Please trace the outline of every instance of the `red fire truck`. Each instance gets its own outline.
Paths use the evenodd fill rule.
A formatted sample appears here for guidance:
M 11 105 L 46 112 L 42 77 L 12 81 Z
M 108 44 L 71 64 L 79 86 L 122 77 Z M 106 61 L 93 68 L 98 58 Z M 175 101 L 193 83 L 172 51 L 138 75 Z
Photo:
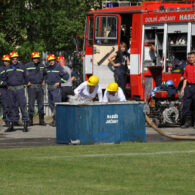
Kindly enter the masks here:
M 84 55 L 84 75 L 86 80 L 92 74 L 99 76 L 100 84 L 103 89 L 110 83 L 114 81 L 113 67 L 108 63 L 108 56 L 117 50 L 120 42 L 126 42 L 128 46 L 130 54 L 130 72 L 127 83 L 127 93 L 129 90 L 130 99 L 137 98 L 144 101 L 148 96 L 153 88 L 160 85 L 164 81 L 173 79 L 175 86 L 178 85 L 181 75 L 182 68 L 179 68 L 181 64 L 186 62 L 187 53 L 194 49 L 195 49 L 195 0 L 191 0 L 189 1 L 167 1 L 143 1 L 142 4 L 134 5 L 122 6 L 115 4 L 108 3 L 109 7 L 99 10 L 95 10 L 87 12 L 87 18 L 85 38 Z

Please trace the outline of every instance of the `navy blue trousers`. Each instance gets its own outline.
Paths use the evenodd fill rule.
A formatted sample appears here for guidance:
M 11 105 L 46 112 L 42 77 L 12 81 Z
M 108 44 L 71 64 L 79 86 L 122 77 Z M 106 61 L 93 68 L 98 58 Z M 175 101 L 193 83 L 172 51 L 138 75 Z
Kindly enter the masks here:
M 184 91 L 183 104 L 182 112 L 183 116 L 190 116 L 192 113 L 195 114 L 195 85 L 191 85 L 187 84 Z
M 22 114 L 22 120 L 24 121 L 28 121 L 28 114 L 26 108 L 26 100 L 25 93 L 24 89 L 14 90 L 12 90 L 8 89 L 8 94 L 10 102 L 10 106 L 9 119 L 10 122 L 18 122 L 19 118 L 18 111 L 19 108 Z
M 7 90 L 7 88 L 0 88 L 1 99 L 1 103 L 3 108 L 3 121 L 8 122 L 9 108 L 9 100 Z
M 53 114 L 55 115 L 55 103 L 60 102 L 62 101 L 61 88 L 56 88 L 52 89 L 48 89 L 48 98 L 49 106 Z
M 125 94 L 126 83 L 127 79 L 127 75 L 124 73 L 123 72 L 119 73 L 115 72 L 114 77 L 115 77 L 115 81 L 122 90 L 123 90 L 124 94 Z
M 44 115 L 44 93 L 43 88 L 35 88 L 29 87 L 28 90 L 28 109 L 29 117 L 33 117 L 34 111 L 35 100 L 36 102 L 37 100 L 38 110 L 39 115 Z

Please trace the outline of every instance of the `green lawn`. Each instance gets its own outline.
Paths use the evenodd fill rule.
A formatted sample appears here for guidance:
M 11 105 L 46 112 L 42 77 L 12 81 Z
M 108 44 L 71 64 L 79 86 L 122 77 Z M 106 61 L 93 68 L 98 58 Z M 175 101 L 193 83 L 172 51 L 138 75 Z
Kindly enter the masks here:
M 164 143 L 128 143 L 113 145 L 68 146 L 49 147 L 14 149 L 0 149 L 0 194 L 53 194 L 123 194 L 130 194 L 134 195 L 139 194 L 152 194 L 156 195 L 165 194 L 195 194 L 195 142 L 168 142 Z

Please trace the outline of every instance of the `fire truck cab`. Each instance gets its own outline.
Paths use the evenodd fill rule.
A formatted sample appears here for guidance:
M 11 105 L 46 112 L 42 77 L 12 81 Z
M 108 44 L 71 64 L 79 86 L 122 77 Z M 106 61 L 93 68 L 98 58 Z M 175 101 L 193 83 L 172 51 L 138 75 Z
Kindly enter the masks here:
M 190 1 L 165 2 L 157 1 L 146 1 L 132 5 L 126 4 L 122 6 L 118 4 L 107 3 L 107 8 L 88 12 L 87 15 L 85 39 L 83 68 L 85 79 L 88 79 L 89 76 L 93 74 L 99 77 L 101 86 L 104 90 L 109 83 L 114 81 L 114 68 L 108 63 L 108 56 L 112 53 L 117 51 L 120 42 L 125 42 L 128 46 L 128 50 L 130 54 L 130 72 L 128 76 L 126 87 L 126 91 L 129 95 L 130 99 L 137 98 L 144 101 L 149 95 L 153 88 L 160 85 L 163 81 L 170 80 L 174 81 L 175 86 L 177 86 L 180 80 L 181 75 L 186 63 L 187 57 L 187 53 L 195 49 L 195 0 Z

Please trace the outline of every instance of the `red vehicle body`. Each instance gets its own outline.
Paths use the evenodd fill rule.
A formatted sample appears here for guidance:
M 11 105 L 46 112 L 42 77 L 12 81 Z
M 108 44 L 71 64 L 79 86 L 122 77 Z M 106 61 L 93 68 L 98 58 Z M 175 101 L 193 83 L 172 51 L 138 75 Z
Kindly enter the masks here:
M 87 13 L 84 53 L 84 59 L 83 63 L 85 80 L 92 74 L 99 76 L 101 88 L 105 88 L 109 83 L 114 81 L 113 67 L 110 66 L 107 58 L 112 53 L 117 51 L 119 43 L 122 41 L 126 42 L 130 51 L 130 73 L 127 82 L 126 89 L 130 99 L 137 98 L 144 100 L 148 97 L 153 88 L 160 85 L 162 81 L 170 80 L 174 81 L 175 86 L 177 86 L 180 80 L 182 68 L 178 68 L 180 63 L 186 63 L 187 53 L 194 49 L 195 49 L 195 0 L 189 1 L 168 2 L 154 1 L 145 1 L 141 4 L 137 6 L 129 6 L 108 8 L 99 10 L 91 11 Z

